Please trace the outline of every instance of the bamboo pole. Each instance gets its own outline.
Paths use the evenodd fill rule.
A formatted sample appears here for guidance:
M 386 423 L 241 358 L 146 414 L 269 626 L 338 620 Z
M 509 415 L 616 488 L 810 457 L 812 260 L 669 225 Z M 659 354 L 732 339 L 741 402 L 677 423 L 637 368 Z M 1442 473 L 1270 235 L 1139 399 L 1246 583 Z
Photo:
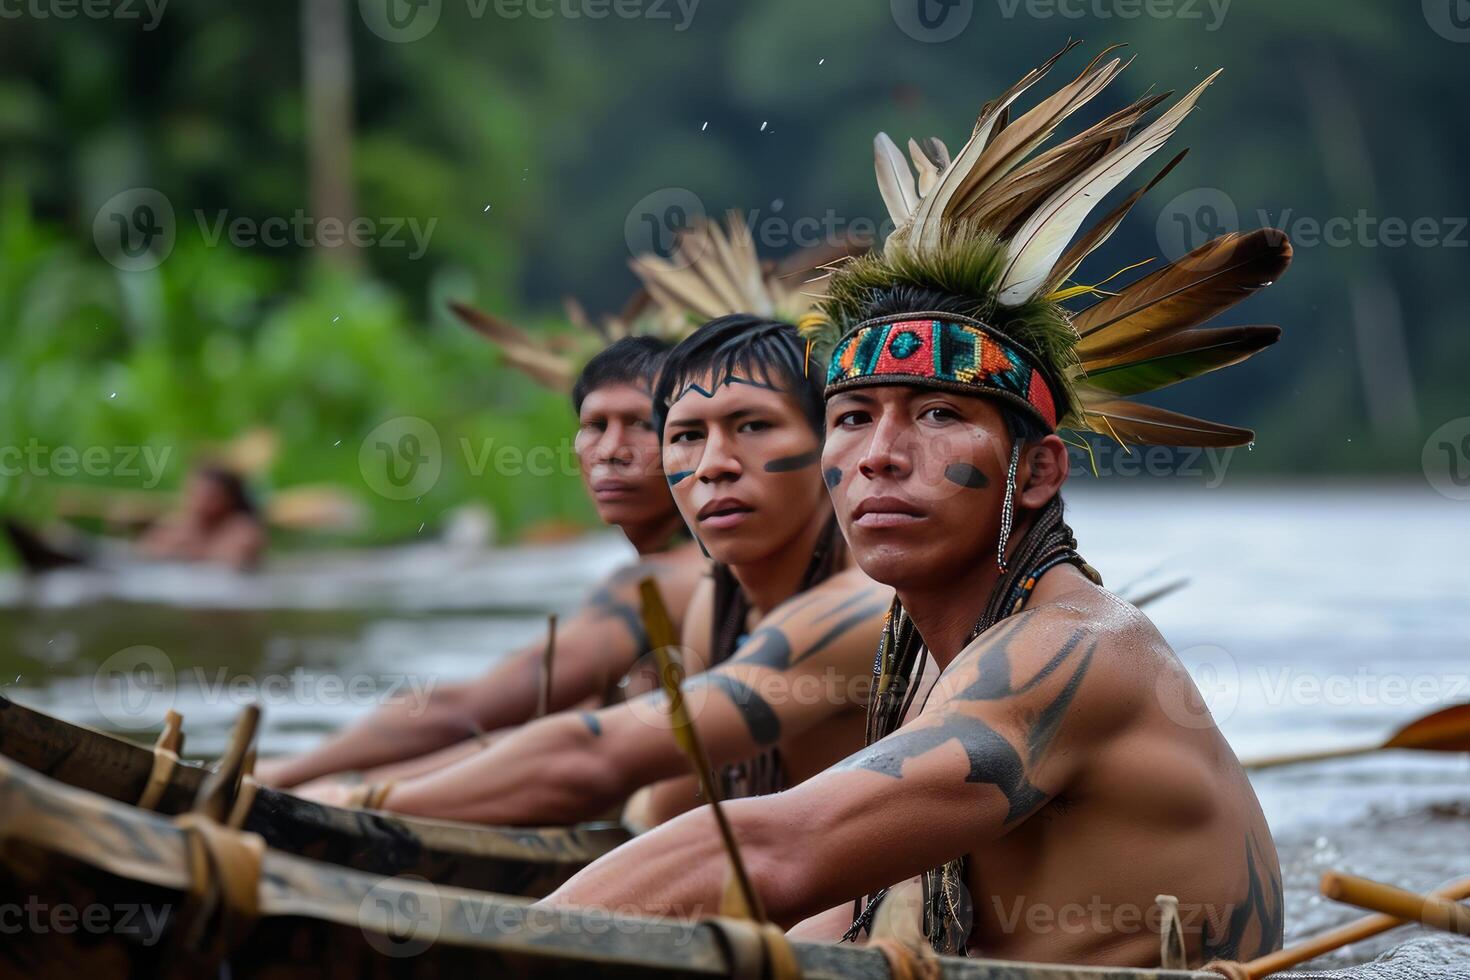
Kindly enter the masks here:
M 1428 927 L 1470 937 L 1470 908 L 1440 896 L 1432 895 L 1426 896 L 1369 879 L 1335 872 L 1323 874 L 1320 888 L 1323 895 L 1334 900 L 1409 921 L 1416 921 Z
M 1244 963 L 1214 963 L 1206 967 L 1235 980 L 1256 980 L 1310 961 L 1349 944 L 1362 941 L 1408 923 L 1404 920 L 1387 914 L 1374 914 L 1329 930 L 1293 946 Z M 1435 897 L 1455 901 L 1470 898 L 1470 876 L 1450 883 L 1431 893 Z
M 648 576 L 639 583 L 645 633 L 658 665 L 660 681 L 669 699 L 669 711 L 675 739 L 690 761 L 705 799 L 709 801 L 732 870 L 734 886 L 750 917 L 758 922 L 766 922 L 763 906 L 746 871 L 737 841 L 723 809 L 709 760 L 688 712 L 682 691 L 683 667 L 673 658 L 672 651 L 677 642 L 672 623 L 654 579 Z

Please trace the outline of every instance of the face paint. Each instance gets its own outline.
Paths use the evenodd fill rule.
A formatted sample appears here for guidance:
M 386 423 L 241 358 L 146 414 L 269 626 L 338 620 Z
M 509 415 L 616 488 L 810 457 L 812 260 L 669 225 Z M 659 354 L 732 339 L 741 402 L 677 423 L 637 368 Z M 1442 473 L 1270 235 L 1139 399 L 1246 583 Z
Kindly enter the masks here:
M 989 479 L 976 467 L 968 463 L 951 463 L 944 470 L 944 477 L 951 482 L 966 489 L 983 489 L 989 485 Z
M 769 461 L 764 464 L 764 471 L 771 473 L 779 473 L 792 472 L 816 464 L 820 459 L 820 449 L 814 449 L 808 452 Z
M 824 471 L 824 482 L 829 489 L 833 489 L 841 482 L 843 474 L 839 467 L 830 467 Z
M 712 389 L 707 389 L 697 383 L 690 382 L 670 400 L 670 404 L 676 403 L 691 392 L 697 393 L 706 398 L 713 398 L 715 392 L 721 384 L 731 385 L 743 384 L 774 391 L 783 390 L 765 381 L 736 377 L 728 377 L 721 382 L 715 384 Z
M 666 478 L 669 485 L 671 487 L 681 482 L 691 476 L 694 471 L 690 470 L 685 470 L 667 474 Z

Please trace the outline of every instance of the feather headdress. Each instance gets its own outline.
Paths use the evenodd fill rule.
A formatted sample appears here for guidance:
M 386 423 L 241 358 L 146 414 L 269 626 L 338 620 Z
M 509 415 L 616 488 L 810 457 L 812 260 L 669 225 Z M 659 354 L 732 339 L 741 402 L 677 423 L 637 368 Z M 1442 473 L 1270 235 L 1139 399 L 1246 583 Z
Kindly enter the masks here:
M 781 262 L 763 261 L 758 254 L 749 228 L 738 212 L 731 211 L 724 229 L 714 222 L 702 221 L 681 232 L 671 256 L 637 255 L 629 263 L 643 285 L 619 314 L 593 321 L 575 300 L 566 301 L 568 319 L 578 329 L 573 333 L 538 337 L 499 317 L 455 301 L 449 305 L 457 317 L 500 349 L 507 363 L 545 387 L 569 393 L 583 365 L 607 344 L 630 335 L 654 335 L 675 343 L 709 320 L 732 313 L 750 313 L 799 323 L 823 298 L 823 282 L 809 280 L 822 267 L 865 250 L 866 243 L 806 249 Z
M 1148 123 L 1143 120 L 1169 93 L 1146 96 L 1046 150 L 1040 149 L 1066 118 L 1094 99 L 1128 64 L 1104 50 L 1082 73 L 1012 121 L 1011 106 L 1079 42 L 1072 42 L 983 108 L 966 144 L 953 156 L 940 140 L 908 141 L 908 159 L 883 132 L 874 139 L 878 185 L 895 227 L 880 251 L 845 262 L 826 281 L 825 321 L 806 331 L 821 353 L 831 352 L 828 391 L 874 383 L 916 383 L 985 391 L 1030 407 L 1048 425 L 1093 430 L 1127 442 L 1206 446 L 1240 445 L 1254 438 L 1250 430 L 1190 417 L 1126 399 L 1245 360 L 1280 337 L 1279 327 L 1253 326 L 1196 329 L 1199 325 L 1277 279 L 1292 258 L 1289 241 L 1275 229 L 1219 237 L 1114 294 L 1095 286 L 1066 285 L 1084 259 L 1108 239 L 1137 201 L 1183 158 L 1183 151 L 1089 230 L 1078 234 L 1096 204 L 1161 149 L 1219 72 L 1213 73 Z M 938 293 L 959 299 L 963 314 L 914 311 L 867 321 L 875 294 L 902 295 L 905 289 L 926 297 Z M 1077 313 L 1061 304 L 1083 294 L 1103 295 L 1103 300 Z

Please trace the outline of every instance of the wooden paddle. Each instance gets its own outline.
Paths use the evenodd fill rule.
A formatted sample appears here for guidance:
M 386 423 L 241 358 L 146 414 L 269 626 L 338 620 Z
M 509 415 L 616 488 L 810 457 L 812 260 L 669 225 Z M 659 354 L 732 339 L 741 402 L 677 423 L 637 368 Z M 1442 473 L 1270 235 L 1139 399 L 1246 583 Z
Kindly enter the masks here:
M 641 613 L 649 645 L 656 659 L 660 682 L 669 701 L 669 712 L 674 738 L 694 769 L 703 796 L 710 804 L 730 863 L 733 879 L 725 897 L 725 914 L 742 916 L 758 922 L 766 922 L 763 906 L 747 874 L 734 833 L 723 810 L 710 763 L 688 711 L 682 692 L 683 667 L 672 654 L 678 640 L 654 578 L 646 577 L 639 584 L 642 603 Z
M 1205 969 L 1214 971 L 1234 980 L 1256 980 L 1310 961 L 1349 944 L 1362 941 L 1394 928 L 1407 924 L 1407 920 L 1388 914 L 1376 914 L 1347 923 L 1310 938 L 1296 945 L 1245 963 L 1219 962 L 1208 964 Z M 1431 893 L 1431 897 L 1448 901 L 1459 901 L 1470 897 L 1470 876 L 1450 883 Z
M 1406 749 L 1445 752 L 1470 752 L 1470 703 L 1462 703 L 1437 710 L 1398 729 L 1384 743 L 1279 755 L 1244 761 L 1242 765 L 1248 769 L 1262 769 L 1305 762 L 1347 757 L 1392 749 Z

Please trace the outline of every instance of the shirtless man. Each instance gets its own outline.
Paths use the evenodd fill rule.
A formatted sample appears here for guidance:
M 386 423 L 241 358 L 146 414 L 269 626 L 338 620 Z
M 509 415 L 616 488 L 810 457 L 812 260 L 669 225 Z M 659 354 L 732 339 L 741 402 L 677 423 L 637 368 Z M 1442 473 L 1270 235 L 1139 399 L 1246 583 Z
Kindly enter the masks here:
M 661 467 L 658 438 L 653 428 L 650 388 L 668 349 L 664 342 L 648 337 L 631 337 L 616 342 L 593 358 L 580 373 L 571 397 L 580 422 L 574 444 L 584 484 L 602 522 L 619 527 L 638 551 L 639 561 L 612 574 L 596 590 L 575 616 L 559 625 L 550 709 L 562 710 L 599 697 L 648 651 L 638 611 L 637 583 L 645 576 L 654 575 L 678 623 L 708 565 L 691 539 L 670 495 Z M 337 773 L 360 771 L 370 782 L 430 771 L 478 750 L 480 742 L 470 737 L 527 722 L 537 709 L 545 638 L 517 649 L 479 679 L 434 688 L 426 709 L 415 715 L 406 704 L 387 705 L 305 755 L 261 762 L 259 776 L 271 785 L 290 787 Z
M 900 728 L 822 774 L 776 796 L 727 807 L 754 882 L 772 918 L 788 926 L 838 904 L 843 928 L 852 920 L 853 900 L 963 857 L 974 922 L 960 924 L 962 945 L 993 957 L 1136 966 L 1157 965 L 1158 934 L 1147 926 L 1156 894 L 1179 896 L 1192 961 L 1256 954 L 1280 947 L 1281 881 L 1272 839 L 1250 785 L 1226 741 L 1199 704 L 1190 676 L 1145 616 L 1093 583 L 1074 563 L 1057 495 L 1069 469 L 1066 446 L 1046 425 L 1004 400 L 880 380 L 843 387 L 829 398 L 823 464 L 844 535 L 864 572 L 896 589 L 905 618 L 944 672 L 930 692 L 919 692 Z M 711 817 L 703 807 L 599 860 L 552 897 L 560 904 L 717 909 L 726 864 Z M 998 570 L 997 557 L 1012 446 L 1020 446 L 1013 493 L 1012 561 L 1048 527 L 1061 562 L 1044 571 L 1021 612 L 971 638 L 999 585 L 1019 585 Z M 944 296 L 927 297 L 924 310 L 941 309 Z
M 680 511 L 717 563 L 713 577 L 699 586 L 682 630 L 689 673 L 689 702 L 701 740 L 731 795 L 751 795 L 796 784 L 835 763 L 860 745 L 874 647 L 891 594 L 854 568 L 837 532 L 818 464 L 822 424 L 819 369 L 806 363 L 804 345 L 789 324 L 736 314 L 708 322 L 672 350 L 655 387 L 665 470 Z M 390 786 L 376 800 L 383 809 L 425 816 L 517 825 L 563 823 L 594 817 L 642 787 L 689 773 L 669 726 L 662 694 L 656 692 L 598 712 L 564 713 L 529 723 L 479 753 L 439 772 Z M 688 781 L 676 781 L 686 798 L 666 801 L 662 814 L 696 804 Z

